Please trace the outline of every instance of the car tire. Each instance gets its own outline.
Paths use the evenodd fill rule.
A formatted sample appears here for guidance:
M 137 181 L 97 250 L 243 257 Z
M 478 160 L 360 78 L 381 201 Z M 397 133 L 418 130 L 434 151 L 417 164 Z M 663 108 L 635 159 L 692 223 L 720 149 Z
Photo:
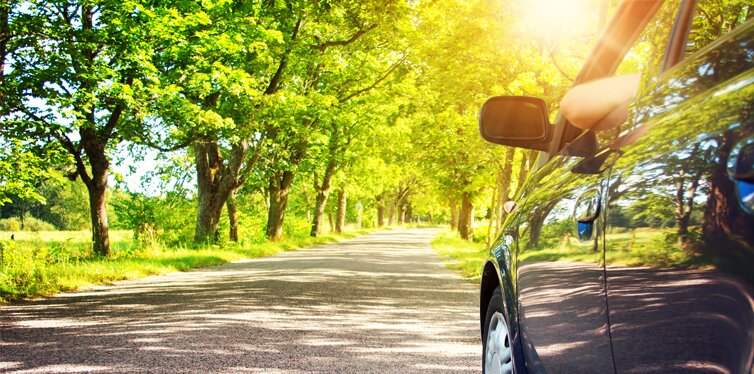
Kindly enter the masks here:
M 489 302 L 484 323 L 483 344 L 483 373 L 488 374 L 510 374 L 514 373 L 514 369 L 512 359 L 512 348 L 509 330 L 503 307 L 501 288 L 498 286 L 494 291 L 492 296 Z

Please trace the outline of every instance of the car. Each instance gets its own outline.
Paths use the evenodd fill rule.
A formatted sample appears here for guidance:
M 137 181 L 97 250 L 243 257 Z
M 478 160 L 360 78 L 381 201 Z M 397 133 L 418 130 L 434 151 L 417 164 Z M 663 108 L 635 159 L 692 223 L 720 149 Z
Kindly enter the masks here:
M 489 99 L 481 109 L 479 128 L 483 138 L 493 143 L 538 151 L 537 162 L 514 201 L 505 204 L 506 216 L 500 236 L 493 243 L 481 275 L 480 318 L 484 373 L 669 373 L 674 372 L 751 373 L 754 360 L 754 29 L 754 1 L 633 1 L 621 2 L 573 84 L 624 74 L 642 73 L 640 87 L 628 110 L 628 119 L 599 131 L 579 129 L 558 113 L 551 124 L 547 103 L 538 98 L 501 96 Z

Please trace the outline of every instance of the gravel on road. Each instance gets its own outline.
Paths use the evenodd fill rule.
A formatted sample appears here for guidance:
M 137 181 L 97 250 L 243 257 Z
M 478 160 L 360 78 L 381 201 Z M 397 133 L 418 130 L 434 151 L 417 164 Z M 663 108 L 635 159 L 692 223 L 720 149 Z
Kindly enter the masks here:
M 194 271 L 152 277 L 36 300 L 0 305 L 0 372 L 17 373 L 66 372 L 169 373 L 197 372 L 295 373 L 478 373 L 481 365 L 481 344 L 479 338 L 477 289 L 447 269 L 428 244 L 436 229 L 405 229 L 380 232 L 341 242 L 302 249 L 270 257 L 246 260 Z

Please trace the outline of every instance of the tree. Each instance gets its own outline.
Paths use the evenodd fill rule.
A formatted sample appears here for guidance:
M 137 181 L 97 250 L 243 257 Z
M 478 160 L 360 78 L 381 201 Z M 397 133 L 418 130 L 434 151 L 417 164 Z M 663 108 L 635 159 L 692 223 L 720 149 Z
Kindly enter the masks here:
M 91 214 L 94 252 L 107 257 L 110 253 L 106 196 L 110 163 L 109 152 L 117 144 L 129 140 L 156 144 L 180 134 L 182 127 L 152 120 L 150 110 L 157 100 L 169 100 L 171 96 L 163 94 L 159 78 L 149 57 L 161 42 L 167 43 L 160 17 L 143 3 L 104 0 L 89 2 L 71 0 L 35 1 L 10 4 L 1 18 L 4 37 L 1 43 L 3 80 L 0 94 L 3 100 L 0 114 L 3 136 L 49 145 L 57 142 L 70 156 L 71 177 L 79 177 L 87 187 Z
M 396 39 L 396 33 L 390 27 L 406 17 L 406 5 L 397 0 L 386 3 L 340 4 L 324 10 L 317 8 L 304 13 L 307 27 L 302 28 L 298 45 L 295 49 L 296 64 L 290 66 L 289 72 L 291 76 L 280 95 L 285 95 L 285 103 L 279 101 L 274 121 L 269 124 L 269 137 L 272 144 L 271 151 L 267 153 L 269 183 L 268 188 L 270 202 L 266 232 L 269 239 L 280 240 L 289 191 L 300 166 L 304 162 L 317 139 L 334 136 L 333 143 L 334 151 L 343 149 L 338 143 L 349 139 L 349 135 L 342 135 L 331 127 L 348 122 L 337 119 L 339 108 L 375 89 L 390 76 L 403 62 L 403 56 L 396 54 L 390 39 Z M 326 202 L 326 193 L 320 196 L 320 210 Z M 320 214 L 315 212 L 315 220 L 319 220 Z M 322 186 L 329 185 L 323 180 Z M 330 162 L 338 162 L 330 157 Z

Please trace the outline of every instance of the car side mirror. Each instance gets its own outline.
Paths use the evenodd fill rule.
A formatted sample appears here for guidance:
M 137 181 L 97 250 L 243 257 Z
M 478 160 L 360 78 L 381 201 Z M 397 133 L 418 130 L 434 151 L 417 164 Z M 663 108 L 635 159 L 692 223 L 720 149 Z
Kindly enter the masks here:
M 520 96 L 497 96 L 489 99 L 483 104 L 480 115 L 479 128 L 482 139 L 497 144 L 544 151 L 548 151 L 552 133 L 552 127 L 549 122 L 546 103 L 541 99 L 532 97 Z

